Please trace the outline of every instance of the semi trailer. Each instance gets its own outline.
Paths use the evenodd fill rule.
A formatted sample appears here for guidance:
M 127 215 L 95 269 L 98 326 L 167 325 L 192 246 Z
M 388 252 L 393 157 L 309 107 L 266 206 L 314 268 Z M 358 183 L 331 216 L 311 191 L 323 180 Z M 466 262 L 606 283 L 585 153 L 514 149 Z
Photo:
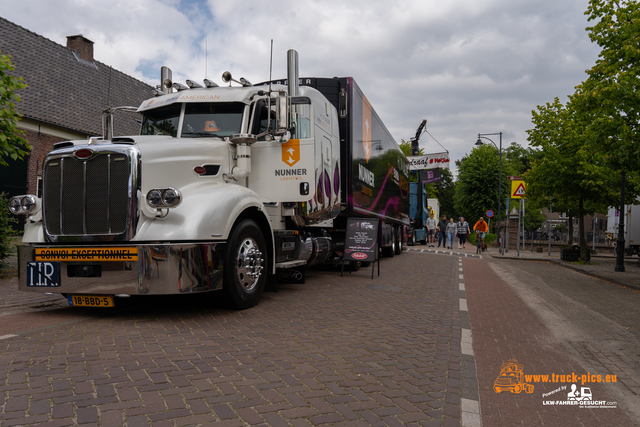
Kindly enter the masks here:
M 353 78 L 299 78 L 297 52 L 290 50 L 288 54 L 287 79 L 254 85 L 245 79 L 235 80 L 229 72 L 223 73 L 223 87 L 205 78 L 203 84 L 187 79 L 186 85 L 172 81 L 169 68 L 161 69 L 161 84 L 152 98 L 143 101 L 136 110 L 142 115 L 140 136 L 112 136 L 112 108 L 103 118 L 105 134 L 85 140 L 60 142 L 46 155 L 42 167 L 42 197 L 23 195 L 10 199 L 10 211 L 26 217 L 24 234 L 19 250 L 19 290 L 66 295 L 71 305 L 112 307 L 120 297 L 136 295 L 160 295 L 218 291 L 234 308 L 245 309 L 257 304 L 268 280 L 272 280 L 278 271 L 340 261 L 348 217 L 376 218 L 380 220 L 379 245 L 384 256 L 400 255 L 409 231 L 409 185 L 407 160 Z

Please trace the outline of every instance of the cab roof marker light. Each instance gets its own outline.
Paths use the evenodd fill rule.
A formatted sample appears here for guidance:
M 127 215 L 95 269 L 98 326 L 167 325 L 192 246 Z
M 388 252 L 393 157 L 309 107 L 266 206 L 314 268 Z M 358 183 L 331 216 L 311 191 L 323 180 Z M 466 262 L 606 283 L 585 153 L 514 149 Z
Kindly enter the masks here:
M 175 81 L 172 85 L 172 88 L 176 89 L 178 91 L 182 91 L 187 90 L 190 88 L 186 86 L 176 82 Z
M 204 83 L 207 88 L 213 88 L 218 87 L 220 86 L 216 83 L 210 80 L 206 79 L 204 79 Z
M 189 88 L 201 88 L 204 87 L 200 84 L 192 80 L 188 79 L 187 78 L 186 83 Z

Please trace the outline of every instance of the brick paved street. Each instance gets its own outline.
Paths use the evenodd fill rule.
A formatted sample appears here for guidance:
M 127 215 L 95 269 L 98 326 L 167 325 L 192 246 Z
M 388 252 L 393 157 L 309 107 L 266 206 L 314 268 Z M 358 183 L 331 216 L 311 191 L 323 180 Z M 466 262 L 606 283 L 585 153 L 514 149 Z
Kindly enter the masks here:
M 568 426 L 627 426 L 636 425 L 623 409 L 632 413 L 637 406 L 638 352 L 637 330 L 629 330 L 637 317 L 638 291 L 625 288 L 558 266 L 546 263 L 500 260 L 486 261 L 463 259 L 465 294 L 467 299 L 473 339 L 473 352 L 476 359 L 482 421 L 485 426 L 559 425 Z M 525 393 L 495 392 L 493 387 L 503 363 L 515 358 L 523 367 L 523 372 L 528 375 L 575 374 L 617 374 L 620 380 L 614 384 L 605 384 L 596 382 L 578 383 L 579 387 L 585 385 L 591 389 L 594 401 L 618 402 L 615 409 L 588 409 L 575 406 L 555 406 L 543 405 L 543 401 L 566 401 L 573 380 L 546 383 L 531 381 L 535 388 L 532 394 Z M 567 389 L 556 391 L 563 384 Z
M 278 293 L 266 293 L 258 306 L 247 311 L 230 311 L 219 307 L 212 298 L 156 299 L 151 307 L 132 308 L 141 300 L 129 299 L 129 308 L 111 311 L 58 308 L 23 313 L 15 307 L 0 319 L 10 337 L 0 340 L 0 426 L 21 425 L 180 426 L 229 425 L 305 426 L 310 425 L 380 426 L 409 425 L 460 426 L 461 409 L 461 337 L 458 289 L 458 257 L 410 251 L 391 259 L 382 259 L 381 276 L 370 280 L 370 269 L 363 269 L 341 279 L 336 271 L 309 271 L 305 285 L 281 285 Z M 21 294 L 0 284 L 0 308 Z M 21 297 L 47 303 L 59 299 L 26 294 Z

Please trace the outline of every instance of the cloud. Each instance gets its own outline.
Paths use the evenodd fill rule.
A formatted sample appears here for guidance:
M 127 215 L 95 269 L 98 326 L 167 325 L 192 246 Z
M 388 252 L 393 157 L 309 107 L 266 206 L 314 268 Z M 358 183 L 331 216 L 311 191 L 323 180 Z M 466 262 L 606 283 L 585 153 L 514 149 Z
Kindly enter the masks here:
M 300 75 L 314 77 L 353 76 L 397 141 L 410 138 L 423 118 L 428 119 L 427 129 L 451 152 L 452 161 L 472 150 L 477 132 L 504 132 L 505 138 L 526 146 L 526 130 L 531 127 L 531 110 L 557 96 L 563 99 L 585 78 L 584 71 L 595 62 L 599 49 L 591 43 L 585 30 L 587 0 L 453 1 L 419 0 L 406 1 L 354 0 L 348 2 L 333 0 L 210 1 L 182 0 L 91 1 L 73 0 L 15 2 L 0 0 L 4 17 L 64 45 L 66 36 L 81 33 L 95 42 L 95 58 L 148 83 L 158 84 L 160 66 L 166 65 L 173 69 L 174 80 L 209 78 L 219 83 L 222 72 L 228 70 L 255 83 L 269 79 L 270 39 L 274 41 L 273 78 L 286 77 L 286 51 L 292 47 L 300 53 Z M 431 138 L 422 138 L 422 146 L 429 152 L 442 150 Z

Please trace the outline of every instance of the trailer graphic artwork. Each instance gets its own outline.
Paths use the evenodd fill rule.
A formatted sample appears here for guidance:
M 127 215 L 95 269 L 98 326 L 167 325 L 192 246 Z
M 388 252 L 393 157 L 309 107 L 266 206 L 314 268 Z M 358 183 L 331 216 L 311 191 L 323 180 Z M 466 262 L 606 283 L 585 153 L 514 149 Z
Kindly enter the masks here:
M 371 120 L 371 105 L 363 94 L 362 99 L 362 119 L 363 124 L 362 135 L 362 141 L 363 149 L 365 154 L 366 162 L 368 163 L 370 158 L 372 149 L 371 130 L 372 125 Z
M 523 391 L 527 393 L 533 393 L 534 389 L 534 385 L 525 383 L 524 380 L 523 365 L 518 363 L 516 359 L 509 359 L 509 361 L 504 363 L 501 368 L 500 374 L 495 381 L 493 388 L 496 393 L 499 393 L 504 390 L 507 390 L 514 394 L 518 394 Z

